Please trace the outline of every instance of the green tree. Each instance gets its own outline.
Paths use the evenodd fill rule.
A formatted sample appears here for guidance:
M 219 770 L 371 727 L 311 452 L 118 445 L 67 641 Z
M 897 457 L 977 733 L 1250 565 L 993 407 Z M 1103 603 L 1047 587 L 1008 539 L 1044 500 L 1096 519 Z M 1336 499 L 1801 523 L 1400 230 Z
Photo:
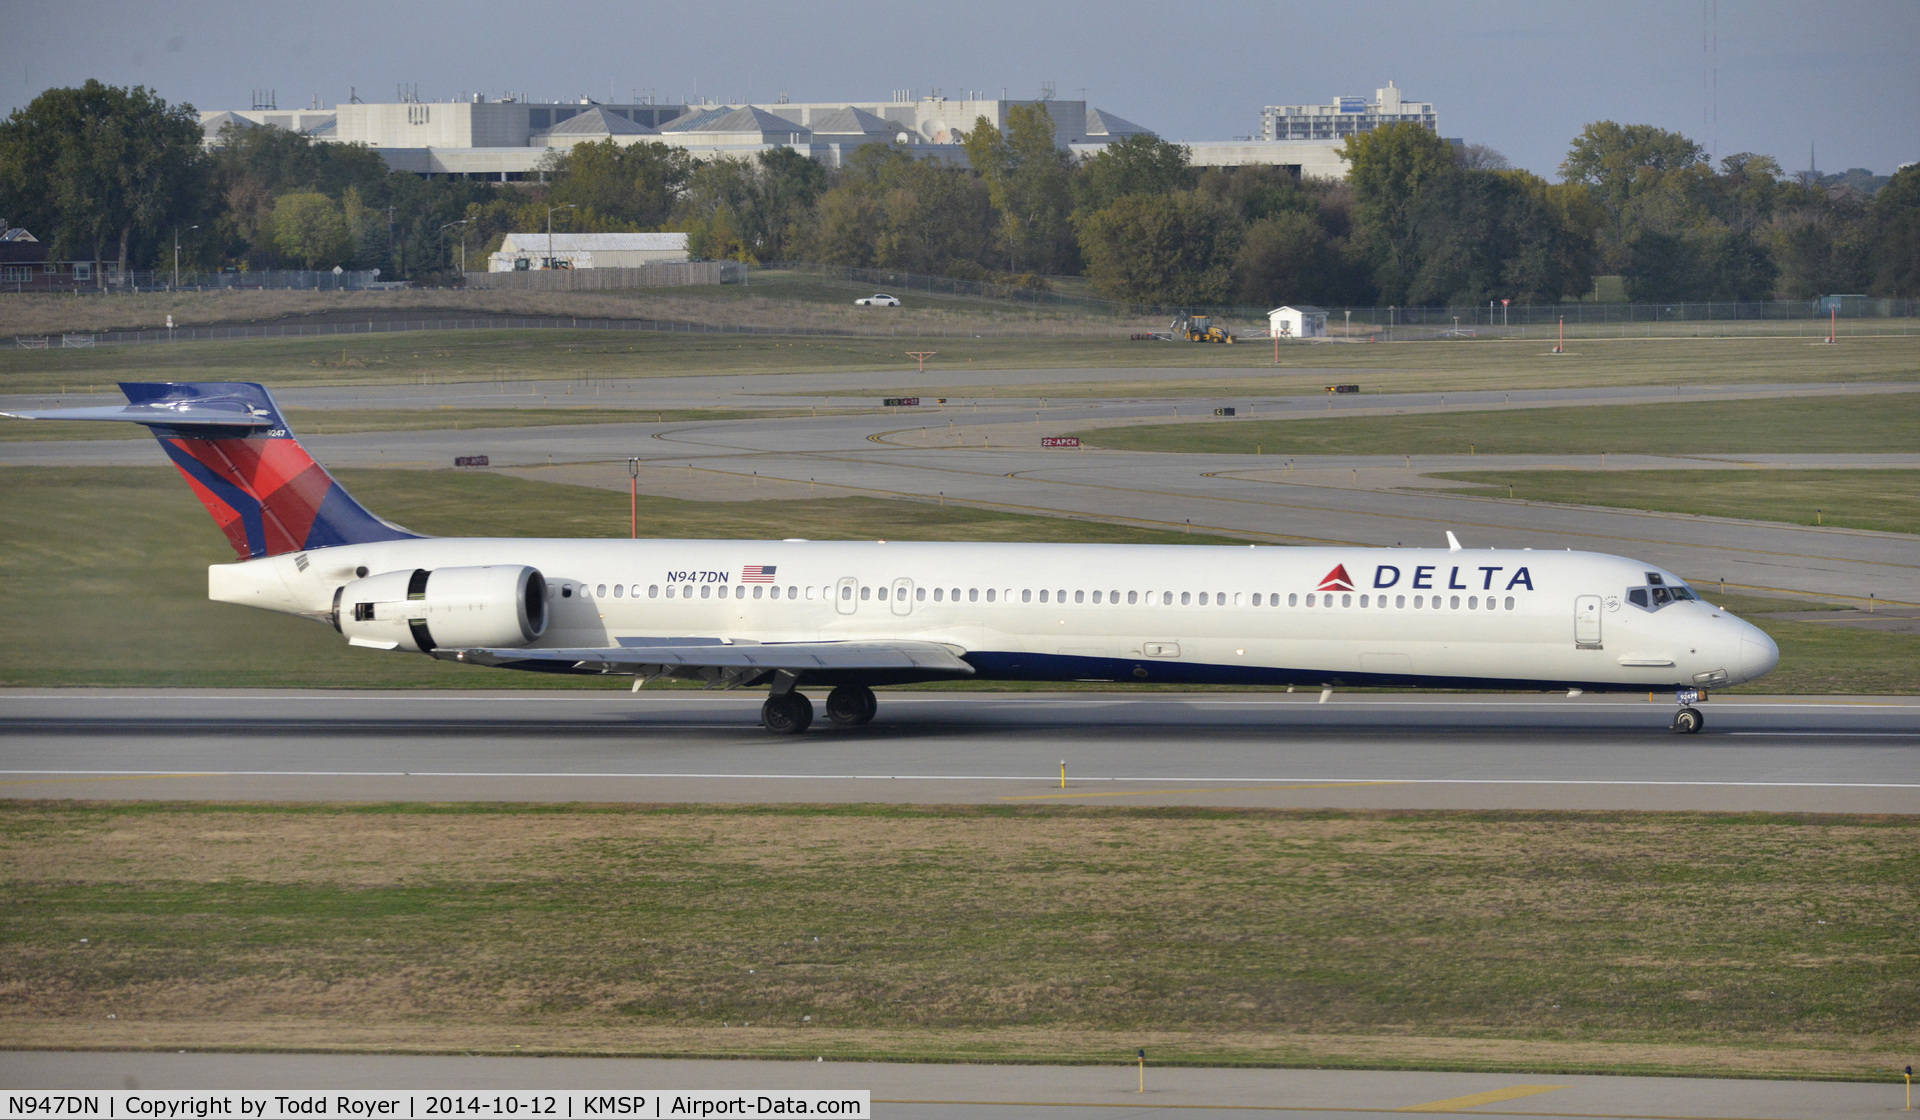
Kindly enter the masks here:
M 1131 195 L 1079 218 L 1080 237 L 1089 277 L 1100 292 L 1114 298 L 1160 305 L 1211 305 L 1225 302 L 1232 289 L 1234 258 L 1241 244 L 1238 217 L 1222 202 L 1196 191 L 1181 191 L 1166 195 Z
M 1161 195 L 1193 187 L 1195 178 L 1190 163 L 1191 149 L 1148 134 L 1135 134 L 1106 145 L 1097 153 L 1081 162 L 1073 178 L 1077 208 L 1088 211 L 1097 210 L 1129 195 Z
M 599 142 L 578 144 L 565 153 L 551 153 L 545 160 L 551 185 L 548 195 L 550 204 L 574 204 L 580 210 L 572 217 L 575 229 L 610 232 L 659 229 L 670 220 L 693 174 L 693 163 L 684 151 L 655 141 L 621 145 L 610 138 Z
M 1908 297 L 1920 295 L 1920 167 L 1910 166 L 1898 172 L 1875 196 L 1866 214 L 1863 233 L 1868 255 L 1867 268 L 1871 292 L 1883 296 Z
M 1416 201 L 1434 180 L 1456 177 L 1462 172 L 1450 144 L 1420 124 L 1399 123 L 1348 136 L 1342 153 L 1350 168 L 1347 178 L 1354 191 L 1354 214 L 1360 228 L 1356 233 L 1367 245 L 1382 298 L 1391 303 L 1404 303 L 1418 265 L 1416 259 Z
M 108 244 L 115 244 L 122 276 L 132 267 L 137 243 L 151 254 L 166 226 L 198 215 L 205 202 L 201 132 L 194 109 L 184 104 L 171 106 L 145 87 L 120 88 L 89 80 L 80 88 L 48 89 L 0 124 L 0 204 L 12 220 L 50 232 L 53 252 L 61 256 L 104 258 Z
M 1074 232 L 1071 164 L 1069 154 L 1057 145 L 1055 125 L 1045 104 L 1014 106 L 1008 110 L 1008 126 L 1005 134 L 982 116 L 964 136 L 962 142 L 972 168 L 984 182 L 998 221 L 998 240 L 1008 271 L 1031 271 L 1049 275 L 1063 274 L 1078 265 Z
M 1614 210 L 1624 205 L 1635 189 L 1651 175 L 1690 167 L 1706 159 L 1705 148 L 1684 136 L 1649 125 L 1621 125 L 1608 120 L 1587 124 L 1559 168 L 1564 180 L 1582 183 L 1596 190 L 1605 205 Z
M 308 269 L 329 268 L 347 263 L 353 255 L 354 247 L 344 215 L 331 199 L 318 192 L 294 192 L 280 197 L 275 205 L 271 221 L 274 246 L 282 255 Z

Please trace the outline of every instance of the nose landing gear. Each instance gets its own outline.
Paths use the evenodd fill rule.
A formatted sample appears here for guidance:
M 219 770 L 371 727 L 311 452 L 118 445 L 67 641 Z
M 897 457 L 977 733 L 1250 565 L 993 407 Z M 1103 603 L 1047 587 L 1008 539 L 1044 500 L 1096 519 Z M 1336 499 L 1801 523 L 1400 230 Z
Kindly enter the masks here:
M 1705 698 L 1704 693 L 1697 689 L 1684 689 L 1676 691 L 1676 701 L 1680 706 L 1673 719 L 1672 728 L 1678 734 L 1695 734 L 1701 731 L 1705 724 L 1704 715 L 1692 704 Z

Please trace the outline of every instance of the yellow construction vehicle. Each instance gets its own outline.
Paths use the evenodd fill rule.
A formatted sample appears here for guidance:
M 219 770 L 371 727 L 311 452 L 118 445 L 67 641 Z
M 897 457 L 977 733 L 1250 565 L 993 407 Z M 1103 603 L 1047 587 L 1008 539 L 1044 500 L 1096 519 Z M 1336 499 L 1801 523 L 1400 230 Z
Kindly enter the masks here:
M 1172 324 L 1170 333 L 1175 340 L 1182 339 L 1191 342 L 1233 344 L 1236 340 L 1235 336 L 1221 327 L 1212 325 L 1209 316 L 1183 313 Z

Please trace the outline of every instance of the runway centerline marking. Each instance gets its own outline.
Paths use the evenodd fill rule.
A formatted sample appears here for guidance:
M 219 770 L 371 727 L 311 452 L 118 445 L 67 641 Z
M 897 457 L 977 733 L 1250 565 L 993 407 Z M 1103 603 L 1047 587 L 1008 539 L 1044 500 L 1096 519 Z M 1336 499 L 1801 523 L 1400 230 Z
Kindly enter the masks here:
M 1392 781 L 1355 781 L 1294 784 L 1277 784 L 1213 787 L 1192 787 L 1181 789 L 1139 790 L 1080 793 L 1063 793 L 1039 795 L 1006 795 L 997 799 L 1008 801 L 1027 801 L 1111 797 L 1144 796 L 1162 794 L 1341 788 L 1403 784 Z

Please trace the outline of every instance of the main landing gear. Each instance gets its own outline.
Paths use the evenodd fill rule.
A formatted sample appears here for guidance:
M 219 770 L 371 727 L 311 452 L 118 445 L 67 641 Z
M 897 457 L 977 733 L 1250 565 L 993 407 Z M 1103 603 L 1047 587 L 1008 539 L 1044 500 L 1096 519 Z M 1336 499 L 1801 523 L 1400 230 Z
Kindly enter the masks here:
M 865 725 L 872 720 L 877 711 L 877 700 L 871 688 L 857 685 L 844 685 L 834 689 L 829 695 L 826 702 L 827 715 L 834 724 L 844 727 L 856 727 Z
M 1680 706 L 1673 719 L 1672 728 L 1678 734 L 1697 734 L 1702 730 L 1705 724 L 1704 714 L 1691 705 L 1705 698 L 1700 690 L 1690 689 L 1676 691 L 1676 701 Z
M 766 729 L 777 734 L 799 734 L 810 726 L 814 717 L 814 707 L 809 698 L 794 688 L 791 680 L 776 682 L 776 689 L 763 704 L 760 720 Z M 872 720 L 877 711 L 877 701 L 871 688 L 858 685 L 842 685 L 832 690 L 826 701 L 826 714 L 834 725 L 847 728 L 863 726 Z M 781 684 L 786 685 L 786 691 L 778 691 Z

